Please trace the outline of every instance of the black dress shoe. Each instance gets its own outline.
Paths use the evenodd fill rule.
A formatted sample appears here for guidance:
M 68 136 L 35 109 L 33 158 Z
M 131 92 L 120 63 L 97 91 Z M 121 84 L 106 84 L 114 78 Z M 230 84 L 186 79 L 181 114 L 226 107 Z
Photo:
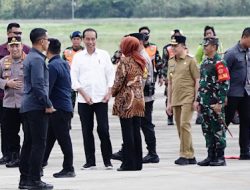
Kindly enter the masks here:
M 140 171 L 142 169 L 126 169 L 122 167 L 121 167 L 116 170 L 118 171 Z
M 28 187 L 28 180 L 25 178 L 21 178 L 19 182 L 19 184 L 18 188 L 21 189 L 28 189 L 29 185 Z
M 113 168 L 113 166 L 111 162 L 108 162 L 104 164 L 107 171 L 108 170 L 112 170 Z
M 190 165 L 191 164 L 197 164 L 196 158 L 195 157 L 193 158 L 188 159 Z
M 11 160 L 10 162 L 6 163 L 6 167 L 9 168 L 19 167 L 19 163 L 21 161 L 18 159 L 14 159 L 16 160 Z
M 149 154 L 144 157 L 143 159 L 143 163 L 159 163 L 160 160 L 157 154 L 155 155 L 149 153 Z
M 66 170 L 62 169 L 64 170 L 59 171 L 61 172 L 55 173 L 54 172 L 53 177 L 58 178 L 68 178 L 75 177 L 76 176 L 74 170 L 70 171 Z
M 189 164 L 189 160 L 187 158 L 181 157 L 179 158 L 176 160 L 175 159 L 175 164 L 180 165 L 188 165 Z
M 123 155 L 122 150 L 120 150 L 117 152 L 112 154 L 111 159 L 115 160 L 119 160 L 122 161 Z
M 0 165 L 3 165 L 9 162 L 10 161 L 10 157 L 8 156 L 2 156 L 4 157 L 0 158 Z
M 84 170 L 88 170 L 95 169 L 96 168 L 96 164 L 87 163 L 83 165 L 81 169 Z
M 129 171 L 121 167 L 116 170 L 118 171 Z
M 42 190 L 40 189 L 45 190 L 49 190 L 53 189 L 53 185 L 45 183 L 46 182 L 40 181 L 28 181 L 27 186 L 25 187 L 29 187 L 26 189 L 32 190 L 36 190 L 34 189 L 39 190 L 37 189 Z

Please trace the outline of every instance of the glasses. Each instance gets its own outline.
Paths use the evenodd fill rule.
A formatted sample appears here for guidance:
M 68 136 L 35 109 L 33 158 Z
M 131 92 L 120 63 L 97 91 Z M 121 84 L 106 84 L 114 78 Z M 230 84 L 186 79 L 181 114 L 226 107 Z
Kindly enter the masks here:
M 146 32 L 143 32 L 145 33 L 141 33 L 148 36 L 150 34 Z

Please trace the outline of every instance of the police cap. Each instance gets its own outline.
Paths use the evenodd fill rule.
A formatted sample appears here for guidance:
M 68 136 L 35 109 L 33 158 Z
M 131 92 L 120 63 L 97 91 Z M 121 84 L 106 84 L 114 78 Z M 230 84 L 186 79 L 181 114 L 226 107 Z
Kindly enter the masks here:
M 8 40 L 8 45 L 17 44 L 21 44 L 22 42 L 21 41 L 21 37 L 19 36 L 15 36 L 17 37 L 9 37 Z
M 181 43 L 184 44 L 185 44 L 186 40 L 186 37 L 184 36 L 174 36 L 171 40 L 170 44 L 172 45 L 176 45 Z

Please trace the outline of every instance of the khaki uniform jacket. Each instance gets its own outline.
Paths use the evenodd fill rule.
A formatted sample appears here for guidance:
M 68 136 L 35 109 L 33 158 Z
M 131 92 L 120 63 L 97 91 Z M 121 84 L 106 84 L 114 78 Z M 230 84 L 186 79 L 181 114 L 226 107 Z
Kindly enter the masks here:
M 143 71 L 139 65 L 135 62 L 133 58 L 129 57 L 122 57 L 120 63 L 117 68 L 114 85 L 113 84 L 112 91 L 112 96 L 116 98 L 115 99 L 113 109 L 113 115 L 116 115 L 122 118 L 131 118 L 135 116 L 142 117 L 144 116 L 144 111 L 145 107 L 143 89 Z
M 195 98 L 195 83 L 197 78 L 198 80 L 199 76 L 199 71 L 197 65 L 197 64 L 194 58 L 188 55 L 186 55 L 177 60 L 175 56 L 169 60 L 168 71 L 168 80 L 172 80 L 172 103 L 171 101 L 172 106 L 179 106 L 188 103 L 193 103 Z
M 23 93 L 23 86 L 22 88 L 18 90 L 11 88 L 7 87 L 6 84 L 9 79 L 13 79 L 15 78 L 23 82 L 24 78 L 23 69 L 23 61 L 25 57 L 25 53 L 23 53 L 23 55 L 21 59 L 17 62 L 14 62 L 12 58 L 8 55 L 1 59 L 0 64 L 0 88 L 4 90 L 3 107 L 10 108 L 20 108 L 21 104 L 21 100 Z

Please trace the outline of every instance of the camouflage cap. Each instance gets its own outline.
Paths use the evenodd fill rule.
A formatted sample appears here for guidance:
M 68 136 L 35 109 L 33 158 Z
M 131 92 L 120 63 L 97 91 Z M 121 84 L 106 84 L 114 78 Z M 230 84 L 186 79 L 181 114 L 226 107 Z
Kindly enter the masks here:
M 17 37 L 9 37 L 8 40 L 8 45 L 17 44 L 21 44 L 22 42 L 21 41 L 21 37 L 19 36 L 15 36 Z
M 219 39 L 215 37 L 206 37 L 208 38 L 204 38 L 203 41 L 203 45 L 206 46 L 210 44 L 213 45 L 219 45 Z

